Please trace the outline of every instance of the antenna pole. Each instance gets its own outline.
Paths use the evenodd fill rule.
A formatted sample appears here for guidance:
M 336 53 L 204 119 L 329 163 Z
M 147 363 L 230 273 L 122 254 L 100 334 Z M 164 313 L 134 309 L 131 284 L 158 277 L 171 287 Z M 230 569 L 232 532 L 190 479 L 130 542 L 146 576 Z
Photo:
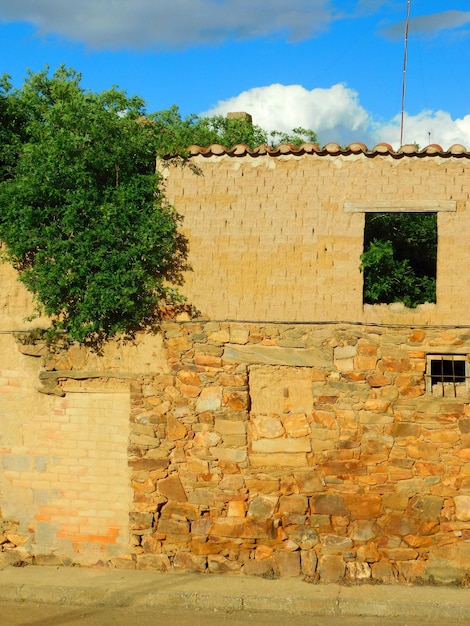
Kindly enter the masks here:
M 401 119 L 400 134 L 400 148 L 403 144 L 404 120 L 405 105 L 406 83 L 407 62 L 408 44 L 409 22 L 410 14 L 411 0 L 407 0 L 407 9 L 405 25 L 404 52 L 403 74 L 402 91 Z

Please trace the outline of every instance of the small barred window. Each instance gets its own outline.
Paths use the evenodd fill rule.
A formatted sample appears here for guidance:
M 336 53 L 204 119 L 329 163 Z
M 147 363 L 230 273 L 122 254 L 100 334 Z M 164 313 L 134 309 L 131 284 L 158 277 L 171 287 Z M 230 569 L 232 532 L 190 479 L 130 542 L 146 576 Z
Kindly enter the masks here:
M 470 374 L 470 364 L 467 356 L 463 355 L 455 355 L 443 354 L 441 355 L 428 355 L 427 359 L 426 378 L 426 388 L 427 392 L 434 396 L 449 397 L 460 397 L 468 395 Z

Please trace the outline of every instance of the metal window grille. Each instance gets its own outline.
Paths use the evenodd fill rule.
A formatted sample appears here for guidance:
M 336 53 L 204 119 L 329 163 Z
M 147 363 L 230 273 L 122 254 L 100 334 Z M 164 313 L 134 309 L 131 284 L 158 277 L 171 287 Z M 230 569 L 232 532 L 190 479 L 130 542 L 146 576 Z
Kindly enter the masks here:
M 470 365 L 467 356 L 463 355 L 428 355 L 427 360 L 426 383 L 427 392 L 433 395 L 455 397 L 466 395 L 468 394 L 470 377 Z

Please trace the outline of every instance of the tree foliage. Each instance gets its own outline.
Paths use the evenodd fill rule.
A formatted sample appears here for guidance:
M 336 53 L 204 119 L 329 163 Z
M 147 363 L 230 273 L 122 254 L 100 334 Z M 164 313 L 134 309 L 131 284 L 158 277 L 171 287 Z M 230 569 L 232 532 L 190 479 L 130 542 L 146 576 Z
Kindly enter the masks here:
M 81 86 L 81 74 L 62 66 L 50 76 L 48 68 L 38 73 L 29 73 L 21 89 L 13 89 L 7 76 L 0 78 L 0 238 L 5 258 L 19 270 L 20 279 L 35 296 L 39 314 L 51 315 L 54 331 L 64 331 L 72 340 L 100 342 L 118 333 L 127 333 L 154 325 L 162 304 L 179 302 L 181 298 L 172 285 L 177 285 L 186 266 L 186 240 L 178 233 L 179 215 L 167 204 L 156 169 L 156 155 L 186 155 L 191 144 L 205 146 L 216 143 L 229 147 L 240 142 L 253 147 L 271 140 L 299 142 L 316 139 L 315 133 L 301 129 L 285 134 L 274 131 L 271 135 L 243 118 L 182 116 L 177 106 L 149 115 L 141 98 L 131 97 L 115 87 L 100 93 L 89 92 Z
M 177 281 L 184 266 L 185 252 L 184 242 L 178 234 L 178 215 L 167 204 L 158 187 L 158 178 L 155 172 L 156 129 L 143 121 L 143 102 L 114 88 L 99 94 L 87 92 L 80 85 L 80 74 L 62 67 L 49 78 L 47 71 L 29 75 L 21 90 L 13 91 L 7 81 L 3 80 L 0 101 L 2 148 L 0 163 L 0 239 L 5 243 L 5 257 L 20 271 L 20 278 L 35 295 L 40 311 L 53 317 L 54 328 L 66 332 L 71 338 L 79 341 L 104 339 L 117 333 L 136 330 L 154 322 L 161 302 L 173 301 L 178 297 L 167 281 Z
M 436 301 L 437 222 L 435 213 L 367 213 L 364 237 L 364 252 L 361 258 L 364 275 L 364 303 L 385 303 L 402 302 L 407 306 L 413 308 L 422 303 Z
M 244 144 L 254 148 L 262 144 L 276 146 L 282 143 L 289 143 L 298 146 L 307 141 L 315 143 L 317 139 L 316 133 L 312 130 L 299 127 L 294 129 L 289 133 L 276 130 L 267 131 L 245 118 L 229 118 L 219 115 L 207 117 L 201 117 L 194 114 L 183 118 L 176 104 L 169 109 L 148 115 L 148 119 L 152 121 L 159 133 L 158 152 L 162 154 L 175 154 L 184 155 L 189 145 L 207 146 L 214 144 L 219 144 L 229 148 L 237 144 Z

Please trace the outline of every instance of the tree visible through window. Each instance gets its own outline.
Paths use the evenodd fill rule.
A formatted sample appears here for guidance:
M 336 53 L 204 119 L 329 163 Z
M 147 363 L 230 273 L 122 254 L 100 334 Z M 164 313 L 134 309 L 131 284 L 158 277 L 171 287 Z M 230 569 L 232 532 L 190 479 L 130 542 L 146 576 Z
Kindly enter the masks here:
M 364 252 L 361 256 L 361 268 L 364 273 L 364 304 L 403 302 L 405 306 L 413 308 L 422 303 L 436 301 L 437 218 L 437 214 L 429 212 L 389 212 L 385 213 L 365 213 Z

